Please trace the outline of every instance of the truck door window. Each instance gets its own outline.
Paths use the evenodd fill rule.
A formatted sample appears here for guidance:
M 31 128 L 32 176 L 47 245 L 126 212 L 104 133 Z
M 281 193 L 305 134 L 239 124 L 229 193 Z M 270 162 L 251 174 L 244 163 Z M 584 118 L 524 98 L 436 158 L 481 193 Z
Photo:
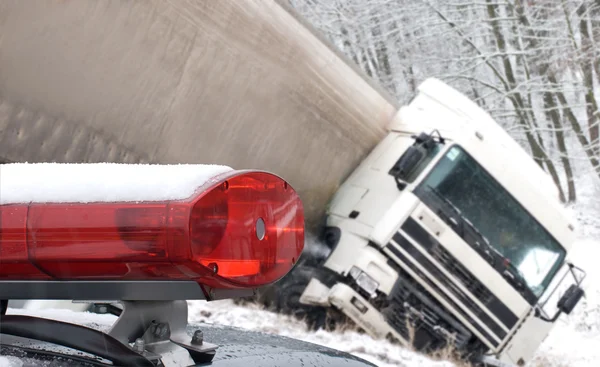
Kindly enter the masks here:
M 460 146 L 452 146 L 414 191 L 421 201 L 435 212 L 442 212 L 447 216 L 466 222 L 484 237 L 502 260 L 501 262 L 510 262 L 512 270 L 523 280 L 528 291 L 535 301 L 540 297 L 563 262 L 565 250 L 512 196 L 465 151 Z M 454 208 L 450 207 L 449 202 Z

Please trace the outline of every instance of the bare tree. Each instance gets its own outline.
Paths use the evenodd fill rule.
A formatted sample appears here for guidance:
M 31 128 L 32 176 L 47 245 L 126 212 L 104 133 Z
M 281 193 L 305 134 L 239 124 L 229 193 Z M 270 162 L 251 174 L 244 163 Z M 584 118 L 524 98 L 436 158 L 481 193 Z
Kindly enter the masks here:
M 576 179 L 591 172 L 600 179 L 600 112 L 598 108 L 598 86 L 600 82 L 600 0 L 370 0 L 292 0 L 295 6 L 361 67 L 401 101 L 406 102 L 414 92 L 419 82 L 428 77 L 438 77 L 467 95 L 492 115 L 532 156 L 552 177 L 564 202 L 574 202 L 577 198 Z

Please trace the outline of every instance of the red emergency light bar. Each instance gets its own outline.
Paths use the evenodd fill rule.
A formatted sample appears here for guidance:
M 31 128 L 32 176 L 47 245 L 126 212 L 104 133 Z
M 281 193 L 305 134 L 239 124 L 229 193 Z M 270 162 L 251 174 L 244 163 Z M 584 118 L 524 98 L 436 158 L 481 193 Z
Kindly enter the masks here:
M 277 281 L 290 271 L 301 254 L 304 244 L 304 215 L 301 200 L 293 188 L 284 180 L 272 174 L 258 171 L 233 171 L 221 175 L 199 188 L 193 196 L 183 200 L 131 202 L 57 203 L 46 202 L 18 203 L 0 205 L 0 284 L 12 281 L 35 281 L 39 285 L 68 281 L 194 281 L 206 289 L 235 289 L 260 287 Z M 165 297 L 155 294 L 157 300 Z M 69 298 L 77 298 L 75 293 Z

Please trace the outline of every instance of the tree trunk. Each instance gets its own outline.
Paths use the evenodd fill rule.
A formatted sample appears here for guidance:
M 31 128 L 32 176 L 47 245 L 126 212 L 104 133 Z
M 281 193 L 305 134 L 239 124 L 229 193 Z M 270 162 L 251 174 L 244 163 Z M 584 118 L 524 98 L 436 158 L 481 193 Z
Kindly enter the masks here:
M 530 119 L 534 116 L 527 114 L 527 107 L 524 102 L 522 94 L 516 90 L 517 84 L 515 75 L 512 64 L 508 56 L 505 38 L 497 18 L 497 12 L 498 6 L 490 0 L 486 0 L 488 14 L 497 46 L 502 55 L 502 62 L 504 69 L 504 73 L 507 84 L 507 91 L 509 100 L 513 103 L 515 110 L 519 117 L 518 120 L 525 132 L 526 137 L 531 149 L 533 157 L 540 167 L 544 168 L 545 165 L 559 191 L 560 198 L 564 203 L 565 199 L 564 192 L 556 169 L 553 162 L 549 158 L 543 148 L 543 141 L 537 132 L 535 137 L 533 127 L 535 122 Z
M 556 136 L 557 145 L 561 156 L 561 162 L 565 171 L 567 182 L 568 197 L 565 201 L 571 203 L 576 201 L 576 191 L 572 168 L 570 161 L 568 157 L 568 153 L 564 137 L 563 127 L 558 109 L 558 106 L 552 93 L 548 92 L 545 92 L 543 97 L 545 110 L 548 118 L 551 122 Z
M 587 117 L 589 138 L 592 150 L 597 158 L 600 150 L 598 146 L 599 142 L 599 132 L 598 105 L 594 93 L 593 73 L 594 65 L 592 41 L 588 25 L 587 8 L 585 1 L 577 9 L 577 13 L 580 17 L 579 28 L 581 36 L 580 57 L 581 58 L 580 65 L 583 75 L 583 79 L 585 90 L 586 113 Z

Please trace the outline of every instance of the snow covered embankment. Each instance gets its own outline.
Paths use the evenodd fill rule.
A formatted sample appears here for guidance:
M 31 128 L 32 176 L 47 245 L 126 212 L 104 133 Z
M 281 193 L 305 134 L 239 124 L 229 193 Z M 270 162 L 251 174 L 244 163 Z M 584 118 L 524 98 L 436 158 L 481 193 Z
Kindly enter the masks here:
M 209 302 L 201 301 L 189 301 L 189 322 L 193 321 L 232 326 L 241 328 L 286 336 L 326 346 L 353 354 L 382 367 L 400 366 L 413 367 L 446 367 L 457 366 L 451 362 L 435 360 L 390 343 L 385 340 L 376 340 L 364 334 L 349 330 L 328 332 L 323 330 L 309 332 L 304 323 L 291 317 L 263 310 L 256 306 L 237 306 L 230 300 Z M 571 316 L 561 316 L 555 328 L 539 350 L 536 359 L 529 364 L 530 367 L 597 367 L 600 354 L 600 269 L 595 262 L 600 253 L 600 242 L 580 242 L 576 248 L 574 260 L 587 271 L 586 288 L 586 297 Z M 59 319 L 72 322 L 93 322 L 100 329 L 114 321 L 114 316 L 106 315 L 92 315 L 65 310 L 51 310 L 56 304 L 51 301 L 44 301 L 32 306 L 32 310 L 12 309 L 10 313 L 28 314 Z
M 530 364 L 534 366 L 563 367 L 593 367 L 598 366 L 600 357 L 600 268 L 597 264 L 597 260 L 600 256 L 600 241 L 581 241 L 575 248 L 573 254 L 573 261 L 587 272 L 587 276 L 584 285 L 586 292 L 585 298 L 578 305 L 570 316 L 562 315 L 549 336 L 542 345 L 538 351 L 535 363 Z
M 375 340 L 364 334 L 353 331 L 308 331 L 304 323 L 293 318 L 263 310 L 256 306 L 238 306 L 229 300 L 212 302 L 198 301 L 190 302 L 190 320 L 232 326 L 286 336 L 322 345 L 351 353 L 382 367 L 401 366 L 450 367 L 456 364 L 446 361 L 437 361 L 393 344 L 385 340 Z M 600 281 L 600 268 L 594 263 L 600 254 L 600 242 L 585 241 L 578 244 L 573 258 L 577 265 L 585 269 L 588 274 L 585 282 L 586 297 L 577 307 L 571 316 L 561 316 L 555 328 L 540 348 L 535 359 L 528 366 L 533 367 L 596 367 L 600 356 Z
M 189 321 L 199 321 L 212 324 L 228 325 L 250 330 L 265 332 L 293 338 L 325 346 L 350 353 L 382 367 L 401 366 L 411 366 L 449 367 L 453 365 L 446 362 L 435 362 L 421 355 L 399 347 L 385 340 L 375 340 L 368 335 L 352 331 L 340 332 L 336 331 L 330 332 L 324 330 L 308 331 L 304 323 L 291 317 L 263 310 L 256 306 L 237 306 L 230 300 L 209 302 L 203 301 L 189 301 Z

